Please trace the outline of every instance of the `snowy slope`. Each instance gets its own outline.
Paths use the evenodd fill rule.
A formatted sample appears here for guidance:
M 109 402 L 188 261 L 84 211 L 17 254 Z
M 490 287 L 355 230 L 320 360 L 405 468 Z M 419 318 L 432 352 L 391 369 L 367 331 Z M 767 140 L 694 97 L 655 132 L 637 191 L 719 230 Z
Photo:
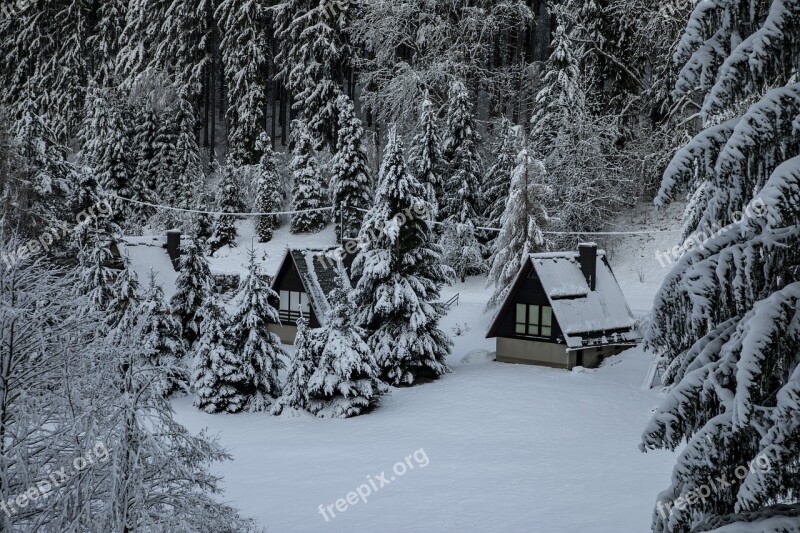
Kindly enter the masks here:
M 639 389 L 652 359 L 637 348 L 610 359 L 600 369 L 569 371 L 492 362 L 494 340 L 484 338 L 493 314 L 483 312 L 490 293 L 483 278 L 471 278 L 442 291 L 445 301 L 458 292 L 460 299 L 441 324 L 456 343 L 449 363 L 453 371 L 436 383 L 392 391 L 374 413 L 348 420 L 318 420 L 308 416 L 273 417 L 266 414 L 208 415 L 192 408 L 190 397 L 176 400 L 177 419 L 195 432 L 207 426 L 233 455 L 235 460 L 216 466 L 225 479 L 226 499 L 273 532 L 369 532 L 383 529 L 395 532 L 639 532 L 648 530 L 656 494 L 666 486 L 675 458 L 668 452 L 641 454 L 636 447 L 651 410 L 660 400 L 660 392 Z M 618 241 L 610 261 L 636 316 L 646 315 L 664 271 L 659 271 L 652 251 L 672 245 L 665 236 Z M 335 510 L 335 502 L 385 471 L 388 484 L 343 512 Z M 298 239 L 282 232 L 268 247 L 267 272 L 274 273 L 286 242 L 296 245 Z M 391 471 L 394 464 L 422 449 L 428 466 L 415 468 L 398 477 Z M 245 262 L 241 250 L 233 250 L 212 262 L 215 269 L 239 270 Z M 303 238 L 311 246 L 332 244 L 332 236 L 327 233 Z M 330 505 L 337 516 L 326 521 L 318 509 Z M 644 283 L 639 281 L 637 270 L 649 267 Z

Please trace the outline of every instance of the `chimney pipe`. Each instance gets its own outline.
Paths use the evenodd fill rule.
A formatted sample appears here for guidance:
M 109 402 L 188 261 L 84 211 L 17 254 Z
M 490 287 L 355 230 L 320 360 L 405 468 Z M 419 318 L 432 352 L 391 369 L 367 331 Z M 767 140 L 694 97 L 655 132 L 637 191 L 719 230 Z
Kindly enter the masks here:
M 591 291 L 596 291 L 597 244 L 593 242 L 589 242 L 587 243 L 580 243 L 578 246 L 580 267 L 586 279 L 588 285 Z
M 167 242 L 166 244 L 167 252 L 172 262 L 174 270 L 178 272 L 179 266 L 181 237 L 181 231 L 177 230 L 167 230 Z

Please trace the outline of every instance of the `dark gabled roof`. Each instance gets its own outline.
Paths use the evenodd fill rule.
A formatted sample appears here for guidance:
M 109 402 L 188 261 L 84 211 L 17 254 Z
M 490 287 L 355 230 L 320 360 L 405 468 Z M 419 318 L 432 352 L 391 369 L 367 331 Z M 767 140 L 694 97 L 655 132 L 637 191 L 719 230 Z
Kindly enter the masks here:
M 282 265 L 289 259 L 293 262 L 308 296 L 310 304 L 320 324 L 325 322 L 329 309 L 328 296 L 336 286 L 336 279 L 341 261 L 335 252 L 340 249 L 337 246 L 323 249 L 288 249 Z M 278 279 L 277 275 L 273 281 L 273 290 Z
M 589 346 L 637 344 L 642 338 L 635 329 L 635 320 L 603 251 L 598 251 L 596 261 L 596 289 L 591 291 L 581 269 L 578 252 L 566 252 L 531 254 L 521 269 L 492 324 L 486 338 L 494 337 L 502 320 L 510 310 L 515 296 L 524 280 L 534 271 L 546 294 L 561 329 L 568 349 L 578 349 Z

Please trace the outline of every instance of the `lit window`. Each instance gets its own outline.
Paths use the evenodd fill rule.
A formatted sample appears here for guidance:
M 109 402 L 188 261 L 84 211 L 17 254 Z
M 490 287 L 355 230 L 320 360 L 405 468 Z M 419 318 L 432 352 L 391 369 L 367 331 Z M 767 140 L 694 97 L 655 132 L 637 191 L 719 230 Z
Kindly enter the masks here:
M 515 332 L 522 335 L 526 334 L 526 325 L 527 321 L 526 314 L 526 304 L 516 304 L 516 323 Z
M 552 308 L 548 306 L 543 306 L 531 304 L 516 304 L 515 333 L 519 335 L 546 337 L 552 337 Z
M 550 337 L 552 334 L 552 308 L 548 306 L 542 306 L 541 325 L 541 335 L 543 336 Z
M 285 291 L 281 289 L 280 293 L 279 316 L 282 322 L 293 322 L 301 317 L 301 311 L 303 316 L 307 318 L 310 312 L 310 308 L 308 296 L 305 292 Z

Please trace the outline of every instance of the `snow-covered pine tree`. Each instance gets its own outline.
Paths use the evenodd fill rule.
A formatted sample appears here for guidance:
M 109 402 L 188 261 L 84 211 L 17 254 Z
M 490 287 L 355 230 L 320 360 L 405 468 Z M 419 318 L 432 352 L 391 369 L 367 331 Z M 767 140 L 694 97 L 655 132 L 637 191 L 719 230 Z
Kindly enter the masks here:
M 445 360 L 451 349 L 452 342 L 437 326 L 446 310 L 440 300 L 440 287 L 452 278 L 452 270 L 441 263 L 441 249 L 433 242 L 427 214 L 431 208 L 427 201 L 427 189 L 407 170 L 402 145 L 393 126 L 389 134 L 374 205 L 367 214 L 359 237 L 366 245 L 353 262 L 353 274 L 360 277 L 354 297 L 358 310 L 359 323 L 369 334 L 368 343 L 382 369 L 382 379 L 393 385 L 411 385 L 420 379 L 437 378 L 448 371 Z
M 292 211 L 300 211 L 323 208 L 326 204 L 327 196 L 322 174 L 315 153 L 313 141 L 307 126 L 302 120 L 295 120 L 292 124 L 292 134 L 294 146 L 293 152 L 294 156 L 290 165 L 293 177 L 293 190 Z M 314 233 L 322 230 L 326 224 L 326 213 L 321 210 L 294 214 L 291 219 L 291 230 L 295 233 L 305 232 Z
M 230 162 L 220 169 L 222 176 L 217 188 L 216 205 L 218 211 L 224 213 L 235 213 L 244 211 L 244 204 L 235 174 L 241 171 L 241 167 L 234 167 Z M 238 218 L 234 215 L 218 215 L 215 221 L 213 235 L 209 242 L 212 252 L 226 246 L 235 247 L 238 234 L 236 223 Z
M 201 319 L 199 311 L 205 301 L 209 299 L 214 290 L 214 283 L 211 274 L 208 261 L 204 254 L 202 246 L 194 239 L 190 239 L 182 251 L 179 266 L 179 272 L 176 282 L 176 289 L 170 301 L 171 310 L 180 318 L 183 335 L 189 345 L 193 343 L 201 333 L 200 325 Z
M 105 330 L 112 330 L 112 335 L 119 334 L 121 330 L 128 326 L 122 323 L 137 321 L 139 307 L 142 301 L 143 292 L 137 275 L 128 258 L 123 258 L 123 269 L 117 272 L 110 288 L 110 299 L 105 309 Z M 114 328 L 120 330 L 115 333 Z
M 129 139 L 132 134 L 131 117 L 125 101 L 117 88 L 95 88 L 89 91 L 87 98 L 86 120 L 81 135 L 83 146 L 81 155 L 82 161 L 94 171 L 103 189 L 111 195 L 146 202 L 153 203 L 156 199 L 152 193 L 149 174 L 139 175 L 135 172 L 134 153 Z M 114 222 L 119 223 L 126 220 L 134 224 L 144 223 L 152 212 L 150 208 L 112 199 Z
M 360 228 L 364 213 L 358 209 L 366 210 L 371 204 L 372 184 L 370 177 L 366 149 L 363 144 L 364 133 L 361 121 L 355 115 L 355 111 L 352 101 L 345 95 L 340 95 L 336 101 L 339 124 L 335 154 L 331 163 L 331 196 L 333 203 L 333 217 L 338 238 L 355 236 Z
M 279 212 L 283 206 L 284 200 L 281 190 L 280 178 L 276 161 L 269 136 L 263 131 L 256 142 L 256 149 L 261 155 L 258 165 L 254 168 L 254 188 L 256 192 L 255 211 L 263 213 Z M 261 243 L 269 242 L 273 236 L 273 230 L 279 226 L 279 216 L 263 215 L 258 217 L 257 224 L 257 232 Z
M 596 115 L 589 105 L 584 87 L 586 79 L 576 55 L 574 38 L 568 30 L 564 9 L 554 5 L 553 10 L 558 22 L 552 44 L 552 52 L 545 65 L 542 89 L 537 93 L 531 125 L 529 150 L 532 156 L 542 160 L 547 170 L 548 182 L 557 195 L 553 195 L 551 207 L 553 229 L 564 231 L 595 231 L 601 228 L 602 223 L 618 214 L 620 207 L 630 202 L 630 196 L 627 192 L 630 183 L 620 166 L 620 158 L 615 142 L 620 139 L 614 117 Z
M 487 267 L 484 257 L 485 246 L 481 245 L 476 234 L 476 228 L 469 220 L 467 223 L 446 222 L 439 241 L 443 253 L 442 258 L 445 264 L 452 268 L 456 276 L 463 283 L 468 275 L 478 275 L 486 273 Z
M 366 332 L 356 323 L 354 310 L 351 304 L 349 282 L 345 278 L 344 272 L 339 270 L 336 287 L 329 296 L 330 308 L 325 324 L 308 339 L 308 347 L 315 365 L 307 384 L 308 410 L 319 417 L 324 418 L 332 417 L 345 418 L 363 414 L 376 406 L 380 396 L 386 392 L 387 388 L 380 378 L 381 370 L 365 340 Z
M 224 72 L 227 88 L 227 104 L 229 159 L 245 165 L 252 165 L 258 163 L 260 150 L 255 146 L 263 127 L 263 120 L 266 97 L 266 84 L 269 78 L 266 71 L 267 63 L 266 51 L 269 50 L 266 35 L 267 24 L 259 12 L 260 6 L 255 1 L 242 2 L 235 0 L 223 0 L 216 11 L 217 22 L 223 39 L 220 44 Z
M 191 232 L 194 238 L 205 248 L 208 241 L 213 235 L 214 220 L 209 213 L 213 207 L 213 196 L 208 190 L 204 181 L 200 181 L 197 195 L 193 209 L 200 211 L 200 213 L 195 213 L 191 218 Z
M 307 319 L 301 317 L 297 322 L 297 332 L 294 345 L 295 349 L 288 371 L 288 376 L 283 388 L 282 394 L 272 406 L 271 413 L 276 416 L 280 415 L 287 409 L 307 410 L 309 406 L 308 386 L 309 380 L 316 366 L 310 347 L 313 330 L 308 329 Z
M 189 388 L 189 381 L 184 359 L 187 351 L 187 344 L 182 334 L 180 317 L 172 313 L 172 309 L 165 301 L 162 287 L 157 283 L 155 273 L 151 270 L 148 288 L 144 295 L 140 308 L 138 319 L 142 325 L 142 334 L 143 338 L 142 351 L 148 357 L 149 365 L 155 368 L 157 372 L 156 379 L 152 386 L 166 396 L 177 391 L 188 392 Z
M 653 531 L 665 532 L 710 530 L 731 523 L 729 530 L 754 531 L 796 528 L 800 482 L 796 469 L 800 448 L 800 339 L 798 332 L 800 301 L 800 238 L 798 188 L 800 156 L 796 118 L 800 111 L 800 86 L 797 82 L 795 58 L 800 54 L 800 37 L 796 3 L 776 1 L 754 4 L 738 0 L 728 3 L 704 2 L 696 5 L 675 56 L 684 66 L 673 95 L 678 99 L 689 93 L 705 95 L 701 114 L 705 127 L 673 158 L 664 175 L 656 205 L 672 201 L 687 184 L 691 195 L 704 191 L 687 219 L 694 228 L 726 224 L 725 229 L 685 254 L 666 277 L 657 298 L 645 342 L 666 367 L 662 380 L 671 390 L 644 431 L 642 450 L 682 447 L 667 490 L 660 494 L 653 515 Z M 741 479 L 688 506 L 670 505 L 670 501 L 692 493 L 711 479 L 731 479 L 731 473 L 754 462 Z
M 573 117 L 586 114 L 586 96 L 580 81 L 580 67 L 573 49 L 573 45 L 562 17 L 556 28 L 552 42 L 552 51 L 546 63 L 543 78 L 543 87 L 536 96 L 537 106 L 531 119 L 531 141 L 535 157 L 544 157 L 553 151 L 559 136 L 569 134 L 573 128 Z
M 476 227 L 479 220 L 478 213 L 483 212 L 480 199 L 482 168 L 482 162 L 479 150 L 480 139 L 469 93 L 465 85 L 459 80 L 451 85 L 447 110 L 447 131 L 444 143 L 444 153 L 448 166 L 448 175 L 445 181 L 445 200 L 440 211 L 440 219 L 462 223 L 472 222 Z
M 335 147 L 337 130 L 336 101 L 341 92 L 338 80 L 342 79 L 350 48 L 345 32 L 355 11 L 339 0 L 285 0 L 276 6 L 275 27 L 275 38 L 278 44 L 278 53 L 274 61 L 279 69 L 278 74 L 294 97 L 294 108 L 313 136 L 315 148 L 319 143 L 331 148 Z
M 500 219 L 500 231 L 494 242 L 495 254 L 486 286 L 494 286 L 494 293 L 487 303 L 487 308 L 495 307 L 503 302 L 529 254 L 547 250 L 547 245 L 542 228 L 548 218 L 544 205 L 546 191 L 544 183 L 545 169 L 541 161 L 535 160 L 524 146 L 516 157 L 516 165 L 511 174 L 511 184 L 503 213 Z
M 428 201 L 434 208 L 430 216 L 437 217 L 440 208 L 444 202 L 444 185 L 445 163 L 442 149 L 443 145 L 439 129 L 436 110 L 426 91 L 423 101 L 416 134 L 412 140 L 409 152 L 409 166 L 419 180 L 426 188 L 428 192 Z
M 243 390 L 246 401 L 245 409 L 254 412 L 266 410 L 281 393 L 280 383 L 278 373 L 285 365 L 284 360 L 287 356 L 281 346 L 281 342 L 278 336 L 268 330 L 268 323 L 276 324 L 280 323 L 277 311 L 269 301 L 278 301 L 278 296 L 260 276 L 260 269 L 256 263 L 254 250 L 250 250 L 248 274 L 241 284 L 235 300 L 235 307 L 225 336 L 229 341 L 231 350 L 242 364 L 242 372 L 245 376 L 246 384 Z
M 0 85 L 3 89 L 0 99 L 11 111 L 14 117 L 18 118 L 21 112 L 20 105 L 25 99 L 32 99 L 38 108 L 46 111 L 47 119 L 58 143 L 66 144 L 73 139 L 80 126 L 83 115 L 88 73 L 88 60 L 92 55 L 87 48 L 89 19 L 97 16 L 90 12 L 91 3 L 81 0 L 49 0 L 26 3 L 4 3 L 4 14 L 0 19 L 0 52 L 3 58 L 3 67 L 0 71 Z
M 76 294 L 83 297 L 87 307 L 83 310 L 85 314 L 100 314 L 106 312 L 113 298 L 112 287 L 114 275 L 109 265 L 112 259 L 110 248 L 112 241 L 112 236 L 104 232 L 103 227 L 98 224 L 89 225 L 76 239 L 79 248 L 78 261 L 80 267 L 78 283 L 76 285 Z
M 479 136 L 477 131 L 468 91 L 462 82 L 454 82 L 451 88 L 447 112 L 447 136 L 444 146 L 444 154 L 448 163 L 448 175 L 444 185 L 444 201 L 439 213 L 439 218 L 445 221 L 446 225 L 440 240 L 446 264 L 455 270 L 462 282 L 468 274 L 480 274 L 486 271 L 486 265 L 484 260 L 485 248 L 478 239 L 475 229 L 481 221 L 479 214 L 483 211 L 480 200 L 481 184 L 481 157 L 478 151 Z
M 501 217 L 505 211 L 512 179 L 512 174 L 516 166 L 520 149 L 519 128 L 516 127 L 504 116 L 498 126 L 498 136 L 492 152 L 495 156 L 494 164 L 487 171 L 483 191 L 484 200 L 486 207 L 485 215 L 486 225 L 493 228 L 499 228 L 501 224 Z
M 19 155 L 23 167 L 16 180 L 7 179 L 3 191 L 14 210 L 6 214 L 13 218 L 16 229 L 26 235 L 37 238 L 45 231 L 51 228 L 60 226 L 59 221 L 67 220 L 68 214 L 64 205 L 77 179 L 77 171 L 68 161 L 68 152 L 66 147 L 59 144 L 46 116 L 39 113 L 36 103 L 29 97 L 20 104 L 21 114 L 16 124 L 14 135 L 15 154 Z
M 117 85 L 116 81 L 117 59 L 120 43 L 120 38 L 124 28 L 128 1 L 124 0 L 109 0 L 99 4 L 97 11 L 98 22 L 87 42 L 88 48 L 92 55 L 93 79 L 98 86 L 105 87 L 112 87 Z
M 230 340 L 226 336 L 226 330 L 231 324 L 230 319 L 217 294 L 212 292 L 206 298 L 198 313 L 202 326 L 202 335 L 198 340 L 194 349 L 194 368 L 192 380 L 192 387 L 195 392 L 195 406 L 208 413 L 218 413 L 222 412 L 237 413 L 244 409 L 247 401 L 246 392 L 248 384 L 248 377 L 245 372 L 244 363 L 240 356 L 230 350 Z

